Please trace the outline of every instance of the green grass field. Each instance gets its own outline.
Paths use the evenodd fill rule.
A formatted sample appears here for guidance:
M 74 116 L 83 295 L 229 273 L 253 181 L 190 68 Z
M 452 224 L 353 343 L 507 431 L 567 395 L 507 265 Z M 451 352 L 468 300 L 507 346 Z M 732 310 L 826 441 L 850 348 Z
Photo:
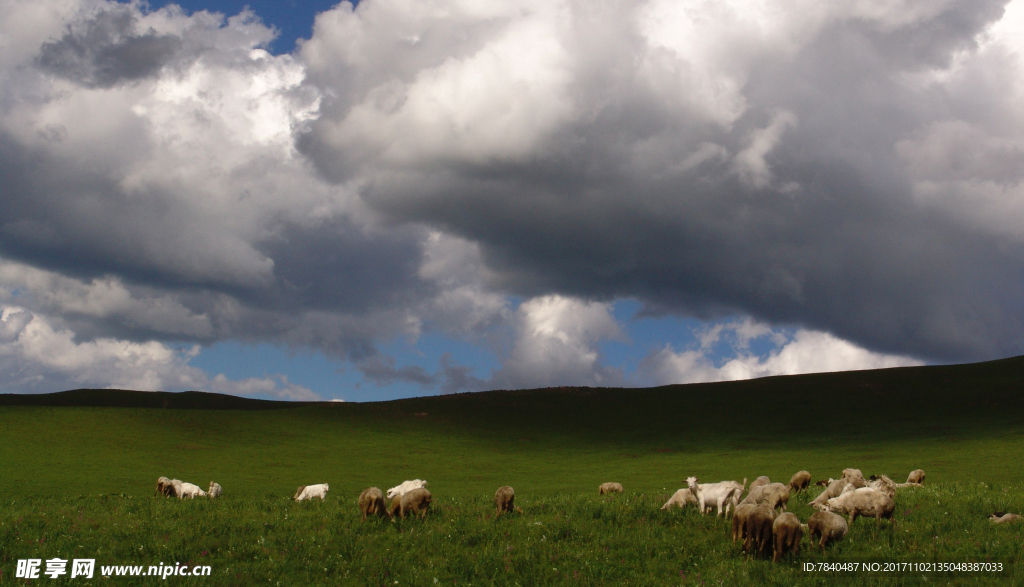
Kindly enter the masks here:
M 93 557 L 101 564 L 209 563 L 213 577 L 166 579 L 214 585 L 396 585 L 589 585 L 904 584 L 1023 584 L 1021 526 L 995 527 L 985 517 L 994 510 L 1024 511 L 1024 358 L 977 364 L 769 378 L 751 381 L 629 390 L 572 388 L 466 394 L 375 403 L 286 405 L 230 399 L 208 394 L 151 394 L 87 391 L 33 397 L 0 395 L 0 583 L 12 582 L 18 558 Z M 837 476 L 845 466 L 902 480 L 915 467 L 927 470 L 927 488 L 902 491 L 897 497 L 897 530 L 859 519 L 846 540 L 823 556 L 806 551 L 798 561 L 779 564 L 745 558 L 728 540 L 728 522 L 688 511 L 660 512 L 660 504 L 692 474 L 707 482 L 765 475 L 784 483 L 795 470 L 808 469 L 816 479 Z M 836 576 L 802 572 L 797 562 L 861 560 L 865 557 L 952 562 L 998 558 L 1009 562 L 1010 574 L 997 577 L 896 574 Z M 426 521 L 359 523 L 355 497 L 367 486 L 386 488 L 410 478 L 428 479 L 436 506 Z M 226 489 L 222 500 L 182 502 L 152 498 L 153 486 L 161 474 L 206 486 L 213 479 Z M 494 521 L 491 500 L 496 487 L 512 484 L 525 514 Z M 326 503 L 292 503 L 296 486 L 323 482 L 332 486 Z M 596 496 L 598 483 L 621 481 L 627 493 L 610 498 Z M 117 577 L 93 583 L 152 584 L 154 577 Z M 804 522 L 812 512 L 804 498 L 793 498 L 791 508 Z

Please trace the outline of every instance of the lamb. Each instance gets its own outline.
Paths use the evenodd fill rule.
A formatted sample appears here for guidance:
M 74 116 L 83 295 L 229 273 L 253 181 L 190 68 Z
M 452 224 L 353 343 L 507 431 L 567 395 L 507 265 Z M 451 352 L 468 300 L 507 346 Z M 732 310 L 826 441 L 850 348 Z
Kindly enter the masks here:
M 185 482 L 180 482 L 180 490 L 176 487 L 177 495 L 179 499 L 189 498 L 192 499 L 196 497 L 204 497 L 208 495 L 197 486 L 191 483 Z
M 888 519 L 894 528 L 895 524 L 893 517 L 895 506 L 893 499 L 875 489 L 864 487 L 828 500 L 826 504 L 827 511 L 834 512 L 839 511 L 849 515 L 849 525 L 853 523 L 857 516 L 866 516 L 875 517 L 880 525 L 882 517 Z
M 819 547 L 823 554 L 825 545 L 831 542 L 842 540 L 848 532 L 848 525 L 845 519 L 841 516 L 831 512 L 825 511 L 813 513 L 808 523 L 808 532 L 809 540 L 813 546 L 816 536 L 820 538 Z
M 1020 520 L 1022 516 L 1014 513 L 994 512 L 989 518 L 993 523 L 997 524 L 1001 524 Z
M 778 562 L 784 553 L 789 552 L 798 557 L 799 553 L 799 546 L 803 536 L 804 530 L 797 516 L 787 512 L 779 515 L 773 522 L 773 534 L 774 540 L 773 547 L 773 562 Z
M 210 499 L 214 499 L 222 495 L 222 486 L 219 484 L 211 481 L 207 494 Z
M 511 512 L 515 511 L 519 513 L 523 513 L 521 509 L 513 504 L 515 499 L 514 490 L 511 486 L 503 486 L 496 491 L 494 501 L 496 508 L 496 517 L 505 512 Z
M 662 511 L 674 507 L 684 508 L 689 504 L 698 504 L 698 501 L 689 488 L 683 488 L 676 491 L 661 508 Z
M 358 503 L 362 516 L 362 521 L 366 521 L 368 515 L 375 514 L 379 516 L 388 515 L 387 506 L 385 501 L 383 492 L 377 487 L 369 487 L 361 492 L 358 499 Z
M 616 482 L 608 482 L 602 483 L 599 487 L 599 495 L 603 495 L 609 493 L 619 493 L 623 492 L 623 488 L 621 484 Z
M 872 475 L 872 480 L 867 486 L 886 495 L 891 499 L 895 499 L 897 486 L 890 478 L 884 475 Z
M 734 505 L 739 502 L 739 496 L 745 488 L 747 482 L 746 477 L 742 485 L 734 481 L 723 481 L 712 484 L 698 484 L 699 479 L 695 477 L 688 477 L 686 481 L 691 492 L 698 500 L 699 508 L 702 515 L 709 509 L 711 504 L 715 504 L 717 508 L 717 517 L 722 515 L 724 505 L 725 515 L 728 515 L 730 506 Z
M 773 525 L 775 518 L 775 510 L 766 505 L 757 505 L 749 514 L 744 525 L 744 532 L 745 536 L 744 549 L 748 554 L 756 550 L 760 555 L 765 555 L 767 547 L 772 543 Z
M 392 499 L 396 496 L 402 496 L 406 493 L 414 489 L 426 487 L 428 483 L 424 480 L 418 479 L 413 480 L 408 480 L 397 486 L 390 488 L 387 492 L 387 498 Z
M 156 486 L 155 495 L 161 495 L 167 497 L 176 497 L 174 486 L 171 479 L 163 476 L 159 476 Z
M 826 503 L 828 499 L 838 497 L 849 484 L 847 481 L 841 479 L 839 480 L 830 480 L 830 483 L 823 492 L 810 502 L 811 506 L 818 510 L 825 511 L 826 507 Z
M 746 539 L 746 524 L 751 514 L 758 505 L 751 503 L 744 503 L 736 506 L 733 514 L 732 527 L 732 542 L 735 544 L 738 539 L 744 543 Z
M 924 471 L 920 469 L 916 469 L 909 474 L 906 483 L 909 484 L 913 483 L 916 484 L 923 485 L 926 476 Z
M 319 497 L 323 502 L 326 498 L 326 495 L 329 489 L 329 485 L 326 483 L 307 486 L 300 486 L 297 490 L 293 498 L 296 501 L 310 500 Z
M 808 471 L 804 470 L 796 473 L 792 476 L 788 486 L 791 493 L 796 493 L 807 490 L 810 484 L 811 479 L 811 475 Z
M 404 519 L 407 512 L 411 512 L 414 515 L 419 514 L 421 519 L 425 518 L 432 499 L 431 493 L 426 488 L 416 488 L 404 494 L 401 498 L 399 512 L 400 516 Z

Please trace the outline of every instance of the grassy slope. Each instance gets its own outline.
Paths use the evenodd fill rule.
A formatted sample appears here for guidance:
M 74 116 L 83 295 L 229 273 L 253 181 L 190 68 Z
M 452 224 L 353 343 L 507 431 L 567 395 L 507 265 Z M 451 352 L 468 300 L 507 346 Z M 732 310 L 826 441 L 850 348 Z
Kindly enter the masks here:
M 925 468 L 930 481 L 984 480 L 1001 484 L 1022 481 L 1016 467 L 1006 465 L 1024 460 L 1024 358 L 977 364 L 781 377 L 750 381 L 627 390 L 571 388 L 465 394 L 365 404 L 317 404 L 284 409 L 224 410 L 16 406 L 0 406 L 0 494 L 28 489 L 37 494 L 121 493 L 147 495 L 158 475 L 175 476 L 204 486 L 212 479 L 239 496 L 290 495 L 299 484 L 329 482 L 333 494 L 355 494 L 368 485 L 389 486 L 407 478 L 425 478 L 441 494 L 485 494 L 506 483 L 529 495 L 590 490 L 602 481 L 615 480 L 641 492 L 662 492 L 682 486 L 684 477 L 695 474 L 705 480 L 753 478 L 761 474 L 782 479 L 805 467 L 817 478 L 835 476 L 847 465 L 900 478 L 913 468 Z

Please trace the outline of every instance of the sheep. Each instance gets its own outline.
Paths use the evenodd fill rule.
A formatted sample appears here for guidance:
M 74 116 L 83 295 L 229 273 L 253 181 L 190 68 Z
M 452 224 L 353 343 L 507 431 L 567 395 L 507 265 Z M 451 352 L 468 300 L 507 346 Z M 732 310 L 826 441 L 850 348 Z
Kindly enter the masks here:
M 308 500 L 319 497 L 323 502 L 326 498 L 326 495 L 329 489 L 329 485 L 326 483 L 307 486 L 300 486 L 297 490 L 292 500 L 299 501 Z
M 428 483 L 424 480 L 418 479 L 413 480 L 408 480 L 397 486 L 390 488 L 386 494 L 388 499 L 392 499 L 396 496 L 402 496 L 406 493 L 414 489 L 426 487 Z
M 221 485 L 215 482 L 211 481 L 207 494 L 210 499 L 214 499 L 218 497 L 223 493 Z
M 383 492 L 377 487 L 369 487 L 361 492 L 358 499 L 359 508 L 362 514 L 362 521 L 366 521 L 368 515 L 375 514 L 379 516 L 388 515 L 387 506 L 385 501 Z
M 829 499 L 826 503 L 826 510 L 833 512 L 839 511 L 849 515 L 849 522 L 851 526 L 857 516 L 866 516 L 875 517 L 879 525 L 882 518 L 888 519 L 894 529 L 895 523 L 893 516 L 895 505 L 893 499 L 874 489 L 864 487 L 834 498 Z
M 743 503 L 735 507 L 733 514 L 732 527 L 732 541 L 735 545 L 737 539 L 745 543 L 746 535 L 746 524 L 749 517 L 758 505 L 751 503 Z
M 767 504 L 775 510 L 781 505 L 784 511 L 790 495 L 788 486 L 778 483 L 771 483 L 753 488 L 741 503 L 748 504 Z
M 505 512 L 513 513 L 513 510 L 519 513 L 523 513 L 521 509 L 513 504 L 515 498 L 514 489 L 510 486 L 503 486 L 496 491 L 494 501 L 497 512 L 496 517 Z
M 698 500 L 688 488 L 683 488 L 676 491 L 661 508 L 662 511 L 674 507 L 684 508 L 689 504 L 699 504 Z
M 1014 513 L 994 512 L 989 518 L 993 523 L 997 524 L 1001 524 L 1020 520 L 1022 516 Z
M 859 477 L 862 479 L 864 479 L 862 472 L 858 469 L 848 468 L 843 470 L 841 478 L 848 480 L 854 477 Z
M 847 481 L 841 479 L 839 480 L 830 480 L 830 482 L 826 489 L 808 504 L 817 509 L 825 512 L 827 499 L 838 497 L 849 484 Z
M 691 492 L 698 500 L 699 508 L 702 515 L 709 509 L 711 504 L 715 504 L 717 508 L 717 516 L 722 516 L 724 505 L 725 515 L 728 515 L 730 506 L 734 505 L 739 502 L 739 496 L 746 486 L 747 481 L 746 477 L 742 485 L 734 481 L 723 481 L 712 484 L 698 484 L 699 479 L 695 477 L 688 477 L 686 481 Z
M 810 484 L 811 479 L 811 475 L 808 471 L 804 470 L 796 473 L 792 476 L 788 486 L 791 493 L 796 493 L 807 490 Z
M 391 500 L 390 504 L 388 508 L 387 512 L 393 523 L 395 515 L 400 514 L 401 506 L 402 495 L 395 495 Z
M 610 493 L 619 493 L 623 492 L 623 488 L 621 484 L 616 482 L 608 482 L 602 483 L 599 487 L 599 495 L 602 495 Z
M 756 505 L 747 516 L 744 526 L 745 539 L 743 548 L 748 554 L 756 550 L 759 554 L 764 555 L 768 546 L 772 543 L 773 525 L 776 516 L 775 510 L 766 505 Z
M 163 476 L 159 476 L 156 486 L 155 495 L 161 495 L 167 497 L 176 497 L 174 486 L 171 479 Z
M 771 482 L 768 476 L 760 476 L 750 483 L 749 490 L 751 492 L 757 487 L 758 487 L 770 484 Z
M 924 471 L 920 469 L 916 469 L 909 474 L 906 483 L 908 484 L 915 483 L 913 484 L 923 485 L 926 476 Z
M 414 515 L 419 514 L 421 519 L 425 518 L 432 499 L 431 493 L 426 488 L 417 488 L 405 493 L 401 498 L 399 510 L 400 515 L 404 520 L 406 512 L 410 512 Z
M 821 512 L 815 512 L 810 518 L 808 524 L 808 532 L 809 540 L 813 546 L 816 536 L 820 538 L 819 547 L 823 555 L 826 544 L 843 539 L 847 533 L 849 527 L 845 519 L 841 515 L 826 511 Z
M 872 480 L 867 486 L 886 495 L 891 499 L 895 499 L 897 486 L 890 478 L 884 475 L 872 475 Z
M 176 487 L 178 499 L 183 499 L 187 497 L 191 499 L 197 497 L 204 497 L 208 495 L 197 486 L 191 483 L 181 481 L 180 490 Z
M 804 529 L 797 516 L 787 512 L 779 515 L 773 522 L 773 562 L 778 562 L 785 552 L 791 552 L 794 556 L 799 556 L 799 547 L 804 533 Z

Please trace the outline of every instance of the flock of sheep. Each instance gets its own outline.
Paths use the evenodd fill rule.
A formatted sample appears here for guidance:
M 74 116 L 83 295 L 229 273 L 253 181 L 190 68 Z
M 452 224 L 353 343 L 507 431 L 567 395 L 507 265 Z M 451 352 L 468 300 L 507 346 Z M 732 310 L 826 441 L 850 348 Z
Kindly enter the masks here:
M 808 490 L 812 475 L 805 470 L 795 473 L 788 484 L 774 483 L 766 476 L 757 477 L 747 490 L 747 482 L 725 481 L 701 484 L 696 476 L 687 478 L 687 487 L 677 490 L 660 509 L 664 510 L 696 505 L 703 516 L 715 506 L 718 516 L 728 516 L 732 508 L 732 542 L 742 541 L 743 552 L 766 556 L 770 545 L 775 562 L 788 552 L 798 556 L 801 541 L 806 534 L 812 545 L 817 544 L 823 553 L 827 544 L 843 539 L 857 516 L 874 517 L 879 524 L 884 517 L 894 526 L 893 514 L 897 489 L 923 486 L 925 471 L 918 469 L 911 472 L 906 482 L 898 484 L 885 475 L 872 475 L 869 480 L 864 478 L 860 469 L 844 469 L 840 478 L 816 482 L 825 490 L 808 503 L 817 510 L 804 525 L 795 514 L 786 511 L 790 496 Z M 416 478 L 391 488 L 385 493 L 377 487 L 369 487 L 360 493 L 358 503 L 364 522 L 370 515 L 405 518 L 407 513 L 424 518 L 432 501 L 431 493 L 426 489 L 427 481 Z M 221 485 L 211 481 L 208 492 L 204 492 L 194 484 L 161 476 L 157 481 L 156 494 L 179 499 L 201 497 L 217 498 L 222 492 Z M 511 486 L 502 486 L 495 493 L 496 516 L 522 510 L 514 505 L 515 493 Z M 293 497 L 296 502 L 318 498 L 325 500 L 330 485 L 325 483 L 299 487 Z M 1020 520 L 1021 515 L 996 511 L 989 519 L 998 524 Z M 623 492 L 622 484 L 609 482 L 599 485 L 599 495 Z M 848 522 L 839 513 L 849 516 Z

